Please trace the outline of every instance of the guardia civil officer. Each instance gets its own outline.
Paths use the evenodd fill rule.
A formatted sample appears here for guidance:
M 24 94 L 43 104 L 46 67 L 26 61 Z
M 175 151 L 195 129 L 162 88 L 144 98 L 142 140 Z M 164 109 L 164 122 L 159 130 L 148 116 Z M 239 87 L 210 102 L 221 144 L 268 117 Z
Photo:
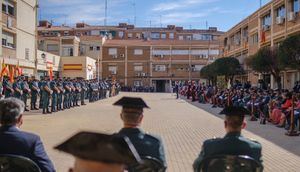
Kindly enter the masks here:
M 50 88 L 50 79 L 49 77 L 45 77 L 45 79 L 42 83 L 43 92 L 42 90 L 43 97 L 42 95 L 43 101 L 43 114 L 49 114 L 52 112 L 49 109 L 50 99 L 52 94 L 52 90 Z
M 63 105 L 63 109 L 69 109 L 70 107 L 69 101 L 70 97 L 71 89 L 69 86 L 69 79 L 67 79 L 63 81 L 63 87 L 65 91 L 64 94 Z
M 14 90 L 11 82 L 8 78 L 8 77 L 5 76 L 3 80 L 3 84 L 4 94 L 5 98 L 13 97 L 14 93 Z
M 195 172 L 199 170 L 199 166 L 202 161 L 206 158 L 211 156 L 222 155 L 245 155 L 250 157 L 254 159 L 259 162 L 262 162 L 262 156 L 261 154 L 262 148 L 261 144 L 255 141 L 246 138 L 241 135 L 241 131 L 247 126 L 244 120 L 245 115 L 249 114 L 248 110 L 242 107 L 229 106 L 223 109 L 220 113 L 226 115 L 225 118 L 224 124 L 226 132 L 227 133 L 224 138 L 219 138 L 206 140 L 203 144 L 202 149 L 198 157 L 194 162 L 193 167 Z
M 31 91 L 31 100 L 30 105 L 31 103 L 30 108 L 32 110 L 38 110 L 38 108 L 36 106 L 37 101 L 38 97 L 39 93 L 40 95 L 40 90 L 38 86 L 38 80 L 34 77 L 36 76 L 32 76 L 31 81 L 29 83 L 29 87 Z
M 14 93 L 14 97 L 18 99 L 21 99 L 22 94 L 23 94 L 21 86 L 21 78 L 20 77 L 16 77 L 14 78 L 15 80 L 13 84 Z
M 58 95 L 60 92 L 57 87 L 57 85 L 56 80 L 52 80 L 51 82 L 50 80 L 50 88 L 52 92 L 51 97 L 52 95 L 51 100 L 51 112 L 55 112 L 57 111 L 56 106 L 57 108 L 57 103 Z
M 87 90 L 86 82 L 82 79 L 80 81 L 81 90 L 80 95 L 81 105 L 86 105 L 85 102 L 85 97 Z
M 31 93 L 31 90 L 29 88 L 28 81 L 28 77 L 26 77 L 22 76 L 21 79 L 21 84 L 20 82 L 21 89 L 23 94 L 22 94 L 21 98 L 25 105 L 25 111 L 29 111 L 29 109 L 27 107 L 27 102 L 29 97 Z
M 118 135 L 110 135 L 98 133 L 84 132 L 80 132 L 69 139 L 55 148 L 66 153 L 73 155 L 75 159 L 74 167 L 68 170 L 74 172 L 122 172 L 126 171 L 126 166 L 132 164 L 141 164 L 141 159 L 136 150 L 129 139 L 125 137 Z
M 120 115 L 123 122 L 124 126 L 119 132 L 119 134 L 126 136 L 129 138 L 137 150 L 140 156 L 143 157 L 149 156 L 158 160 L 167 168 L 167 166 L 163 144 L 160 138 L 146 133 L 140 128 L 143 118 L 143 108 L 149 108 L 147 104 L 140 98 L 126 97 L 122 98 L 113 104 L 117 106 L 122 106 L 122 111 Z
M 59 78 L 57 83 L 57 87 L 59 91 L 58 97 L 57 100 L 57 110 L 59 111 L 63 110 L 63 105 L 62 107 L 63 101 L 63 97 L 65 90 L 63 86 L 63 82 L 61 78 Z

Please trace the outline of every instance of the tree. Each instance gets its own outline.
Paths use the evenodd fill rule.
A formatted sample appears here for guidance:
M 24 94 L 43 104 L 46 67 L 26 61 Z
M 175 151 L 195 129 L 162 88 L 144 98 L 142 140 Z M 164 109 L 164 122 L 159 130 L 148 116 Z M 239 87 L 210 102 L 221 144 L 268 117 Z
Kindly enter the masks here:
M 238 59 L 231 57 L 226 57 L 224 58 L 220 58 L 215 61 L 214 64 L 216 68 L 216 74 L 219 76 L 224 76 L 226 82 L 230 81 L 231 83 L 233 80 L 234 76 L 243 74 L 244 72 L 244 71 L 238 60 Z
M 284 67 L 295 69 L 299 70 L 300 66 L 300 34 L 296 35 L 294 35 L 289 37 L 283 41 L 279 48 L 279 55 L 280 61 Z
M 281 80 L 280 72 L 284 69 L 284 67 L 280 62 L 279 54 L 278 52 L 278 48 L 276 47 L 265 47 L 263 48 L 262 48 L 255 54 L 249 58 L 248 58 L 246 62 L 248 66 L 249 66 L 255 71 L 261 73 L 269 73 L 274 77 L 277 84 L 279 90 L 281 90 L 282 87 Z
M 205 66 L 201 69 L 200 73 L 201 77 L 202 77 L 208 80 L 209 81 L 209 85 L 211 81 L 213 86 L 214 85 L 217 77 L 215 70 L 215 66 L 214 68 L 213 64 L 210 64 Z

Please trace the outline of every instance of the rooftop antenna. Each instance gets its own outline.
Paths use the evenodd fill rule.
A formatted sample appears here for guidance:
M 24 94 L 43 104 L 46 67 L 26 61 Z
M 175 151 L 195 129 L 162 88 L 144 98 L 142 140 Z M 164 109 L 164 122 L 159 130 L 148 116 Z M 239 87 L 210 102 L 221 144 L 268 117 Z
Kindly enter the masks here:
M 190 29 L 191 31 L 192 29 L 192 25 L 189 25 Z
M 104 26 L 107 26 L 107 8 L 108 10 L 107 5 L 107 0 L 105 0 L 105 15 L 104 22 Z
M 206 21 L 206 29 L 208 29 L 208 21 Z
M 151 20 L 149 21 L 150 27 L 151 29 L 152 26 L 152 21 Z
M 134 25 L 136 25 L 136 1 L 134 0 L 134 2 L 132 4 L 134 12 Z
M 160 26 L 162 29 L 162 15 L 160 15 Z
M 260 1 L 260 9 L 262 6 L 262 0 L 258 0 Z

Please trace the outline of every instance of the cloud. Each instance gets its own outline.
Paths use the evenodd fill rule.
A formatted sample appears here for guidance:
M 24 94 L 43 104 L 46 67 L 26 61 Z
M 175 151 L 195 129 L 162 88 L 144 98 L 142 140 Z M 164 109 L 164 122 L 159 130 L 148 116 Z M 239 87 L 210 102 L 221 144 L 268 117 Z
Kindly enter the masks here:
M 178 0 L 176 1 L 168 2 L 164 3 L 160 3 L 153 8 L 152 11 L 169 11 L 171 10 L 180 9 L 192 6 L 197 5 L 208 3 L 212 3 L 220 0 Z

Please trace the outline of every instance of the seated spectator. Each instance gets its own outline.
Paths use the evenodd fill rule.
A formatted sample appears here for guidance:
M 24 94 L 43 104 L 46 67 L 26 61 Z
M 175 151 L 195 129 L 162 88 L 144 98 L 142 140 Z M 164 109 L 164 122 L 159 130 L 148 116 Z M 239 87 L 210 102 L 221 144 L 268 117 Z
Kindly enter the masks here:
M 141 160 L 133 145 L 127 137 L 123 137 L 119 135 L 109 135 L 97 133 L 81 132 L 54 148 L 72 155 L 76 158 L 75 159 L 74 167 L 69 170 L 71 172 L 124 172 L 127 165 L 136 164 L 140 164 Z
M 261 152 L 262 148 L 260 143 L 246 138 L 241 135 L 241 131 L 247 126 L 244 120 L 244 116 L 249 114 L 249 111 L 242 107 L 235 107 L 231 106 L 223 109 L 223 110 L 220 114 L 226 115 L 224 123 L 227 134 L 224 138 L 220 138 L 210 139 L 204 142 L 200 154 L 194 162 L 193 167 L 195 172 L 199 170 L 199 166 L 204 159 L 212 156 L 221 155 L 244 155 L 249 156 L 259 162 L 262 162 L 261 157 Z
M 0 154 L 9 154 L 21 156 L 29 158 L 33 161 L 38 165 L 42 172 L 56 172 L 53 165 L 44 149 L 44 147 L 40 137 L 34 134 L 25 132 L 20 130 L 20 128 L 23 123 L 23 117 L 22 115 L 24 111 L 25 105 L 21 100 L 14 98 L 10 98 L 6 99 L 0 100 L 0 121 L 1 125 L 0 130 Z
M 289 118 L 291 110 L 292 104 L 292 93 L 288 93 L 290 92 L 286 93 L 284 97 L 285 99 L 284 103 L 281 107 L 282 112 L 281 115 L 280 121 L 278 127 L 285 127 L 286 119 Z

